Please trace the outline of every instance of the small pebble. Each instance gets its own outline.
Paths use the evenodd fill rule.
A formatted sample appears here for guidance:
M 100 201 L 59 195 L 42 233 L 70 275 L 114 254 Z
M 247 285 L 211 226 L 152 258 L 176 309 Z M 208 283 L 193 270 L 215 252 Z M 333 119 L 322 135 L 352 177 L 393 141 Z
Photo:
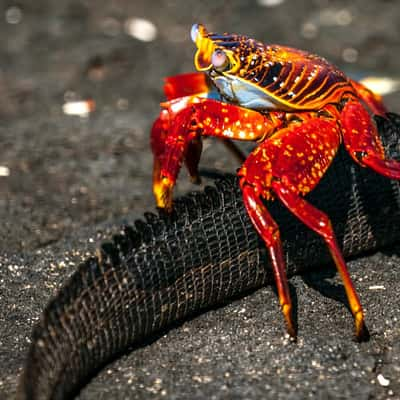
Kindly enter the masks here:
M 378 383 L 382 386 L 386 387 L 389 386 L 390 382 L 390 380 L 385 378 L 382 374 L 379 374 L 377 377 Z

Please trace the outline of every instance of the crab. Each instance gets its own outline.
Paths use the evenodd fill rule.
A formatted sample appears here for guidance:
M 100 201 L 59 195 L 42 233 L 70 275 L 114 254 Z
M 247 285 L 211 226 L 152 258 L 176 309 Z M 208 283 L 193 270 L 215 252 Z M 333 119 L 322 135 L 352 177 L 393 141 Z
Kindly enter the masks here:
M 289 335 L 296 338 L 296 330 L 293 322 L 291 301 L 279 228 L 268 210 L 268 202 L 278 199 L 300 220 L 324 239 L 342 280 L 354 321 L 356 338 L 361 341 L 368 336 L 363 309 L 349 274 L 329 217 L 306 200 L 305 196 L 314 189 L 326 172 L 342 143 L 355 162 L 391 179 L 400 179 L 400 162 L 386 159 L 376 126 L 371 118 L 373 114 L 385 117 L 387 111 L 380 97 L 353 80 L 323 58 L 304 51 L 278 45 L 266 44 L 242 35 L 209 33 L 203 25 L 197 24 L 191 28 L 191 37 L 197 48 L 194 60 L 196 72 L 166 78 L 164 89 L 167 100 L 161 104 L 161 113 L 152 126 L 151 145 L 154 157 L 153 176 L 153 190 L 157 206 L 168 211 L 172 210 L 172 194 L 182 163 L 186 165 L 191 179 L 195 184 L 200 182 L 198 168 L 202 147 L 202 136 L 212 136 L 222 139 L 235 153 L 243 163 L 237 173 L 245 207 L 252 223 L 264 242 L 270 257 L 279 300 Z M 258 144 L 247 158 L 231 140 L 254 141 Z

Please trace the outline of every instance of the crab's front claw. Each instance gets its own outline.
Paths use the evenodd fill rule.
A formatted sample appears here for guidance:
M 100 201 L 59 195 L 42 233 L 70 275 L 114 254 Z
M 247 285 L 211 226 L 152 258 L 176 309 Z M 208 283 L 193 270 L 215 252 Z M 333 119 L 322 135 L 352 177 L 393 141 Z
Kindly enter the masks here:
M 181 111 L 175 112 L 171 109 L 171 103 L 165 103 L 165 109 L 163 109 L 153 125 L 151 133 L 151 146 L 154 158 L 153 169 L 153 191 L 156 201 L 158 207 L 166 209 L 168 211 L 172 211 L 172 193 L 179 173 L 183 163 L 185 163 L 193 183 L 200 183 L 200 177 L 198 171 L 198 166 L 202 149 L 201 133 L 196 121 L 193 117 L 193 113 L 192 108 L 186 105 L 186 99 L 176 101 L 173 105 L 178 105 L 182 107 Z
M 168 212 L 172 212 L 172 204 L 173 190 L 175 183 L 171 178 L 164 176 L 158 176 L 155 180 L 153 176 L 153 192 L 156 202 L 157 207 L 164 209 Z
M 154 122 L 151 132 L 151 138 L 150 142 L 153 155 L 153 192 L 156 202 L 157 207 L 163 208 L 167 211 L 171 211 L 172 207 L 172 198 L 173 188 L 176 181 L 164 172 L 166 156 L 166 142 L 168 134 L 169 122 L 168 112 L 162 110 L 159 117 Z

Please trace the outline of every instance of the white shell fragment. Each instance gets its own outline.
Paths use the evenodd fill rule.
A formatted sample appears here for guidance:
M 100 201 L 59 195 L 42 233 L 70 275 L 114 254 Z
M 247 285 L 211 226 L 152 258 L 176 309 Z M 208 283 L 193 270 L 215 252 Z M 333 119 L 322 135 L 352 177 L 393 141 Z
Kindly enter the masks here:
M 95 104 L 93 100 L 84 100 L 80 101 L 68 101 L 62 106 L 64 114 L 69 115 L 75 115 L 83 117 L 87 117 L 88 116 L 90 112 L 94 111 L 95 107 Z
M 4 166 L 0 165 L 0 177 L 8 177 L 10 174 L 10 169 L 6 166 Z
M 386 289 L 385 286 L 381 285 L 372 285 L 371 287 L 370 285 L 368 289 L 371 290 L 384 290 Z
M 385 378 L 382 374 L 379 374 L 377 377 L 378 383 L 382 386 L 386 387 L 389 386 L 390 382 L 390 380 Z
M 257 2 L 260 6 L 271 7 L 275 7 L 283 3 L 284 3 L 285 0 L 257 0 Z
M 133 37 L 136 39 L 146 42 L 151 42 L 156 38 L 157 34 L 157 29 L 155 25 L 150 21 L 146 19 L 140 18 L 130 18 L 126 20 L 124 25 L 125 31 L 128 35 Z

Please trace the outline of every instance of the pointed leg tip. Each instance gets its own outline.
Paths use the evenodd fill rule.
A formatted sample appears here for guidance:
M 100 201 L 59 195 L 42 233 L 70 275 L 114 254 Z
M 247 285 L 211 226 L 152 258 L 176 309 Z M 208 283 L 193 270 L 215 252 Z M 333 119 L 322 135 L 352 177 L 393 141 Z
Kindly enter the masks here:
M 359 343 L 368 341 L 370 338 L 370 334 L 368 329 L 364 323 L 364 321 L 361 326 L 357 326 L 356 329 L 356 341 L 359 342 Z
M 291 327 L 288 326 L 287 328 L 287 332 L 289 336 L 289 338 L 291 342 L 296 343 L 297 341 L 297 332 L 293 326 Z
M 282 311 L 284 315 L 286 322 L 287 328 L 287 332 L 293 341 L 297 341 L 297 331 L 293 322 L 292 317 L 292 308 L 290 304 L 286 304 L 282 305 Z
M 364 318 L 362 311 L 358 312 L 355 316 L 355 331 L 356 341 L 359 342 L 364 342 L 369 340 L 370 336 L 367 326 L 365 325 Z

